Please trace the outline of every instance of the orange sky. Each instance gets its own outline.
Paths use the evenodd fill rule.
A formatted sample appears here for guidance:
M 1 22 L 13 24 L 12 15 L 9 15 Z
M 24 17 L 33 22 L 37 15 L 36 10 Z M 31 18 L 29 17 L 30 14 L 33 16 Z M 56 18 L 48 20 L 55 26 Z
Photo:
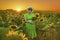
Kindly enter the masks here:
M 7 9 L 13 9 L 20 8 L 21 10 L 26 8 L 30 6 L 31 6 L 35 9 L 42 10 L 53 10 L 60 11 L 60 0 L 0 0 L 0 9 L 4 9 L 2 10 Z

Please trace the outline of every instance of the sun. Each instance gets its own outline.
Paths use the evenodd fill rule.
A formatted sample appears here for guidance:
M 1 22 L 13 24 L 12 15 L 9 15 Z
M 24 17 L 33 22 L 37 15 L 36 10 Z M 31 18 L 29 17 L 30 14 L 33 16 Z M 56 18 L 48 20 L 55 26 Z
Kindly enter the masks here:
M 21 9 L 16 9 L 17 11 L 21 11 Z
M 20 8 L 16 8 L 16 12 L 17 10 L 18 12 L 22 10 Z

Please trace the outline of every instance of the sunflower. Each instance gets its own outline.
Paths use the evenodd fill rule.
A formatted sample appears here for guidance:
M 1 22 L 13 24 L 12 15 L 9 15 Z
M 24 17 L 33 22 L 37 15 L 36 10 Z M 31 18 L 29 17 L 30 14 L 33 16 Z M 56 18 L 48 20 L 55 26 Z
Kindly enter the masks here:
M 10 31 L 10 29 L 6 36 L 8 37 L 12 37 L 13 35 L 13 31 Z
M 40 21 L 43 22 L 44 22 L 44 18 L 41 18 Z
M 26 21 L 26 19 L 24 17 L 22 20 L 22 23 L 25 23 Z
M 57 26 L 53 24 L 55 23 L 51 23 L 50 25 L 49 23 L 50 28 L 55 28 Z
M 39 18 L 40 14 L 39 16 L 39 13 L 35 13 L 35 17 L 38 18 Z
M 28 40 L 28 39 L 24 33 L 23 35 L 22 31 L 19 35 L 20 39 L 23 40 Z
M 18 34 L 19 33 L 12 31 L 14 30 L 9 30 L 9 31 L 6 36 L 9 37 L 17 36 Z
M 10 28 L 10 30 L 17 30 L 19 28 L 17 26 L 13 25 L 11 25 Z

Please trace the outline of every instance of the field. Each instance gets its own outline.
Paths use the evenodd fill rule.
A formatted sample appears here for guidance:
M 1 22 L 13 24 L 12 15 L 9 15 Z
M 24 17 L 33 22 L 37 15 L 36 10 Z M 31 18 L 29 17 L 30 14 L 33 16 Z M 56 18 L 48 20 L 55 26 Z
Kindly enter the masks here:
M 35 25 L 36 23 L 37 31 L 36 29 L 37 33 L 37 36 L 35 40 L 60 40 L 60 12 L 46 11 L 36 11 L 35 9 L 34 13 L 39 13 L 39 17 L 38 15 L 39 18 L 37 19 Z M 24 13 L 27 11 L 18 12 L 12 11 L 14 12 L 10 11 L 5 12 L 7 11 L 0 11 L 0 40 L 20 40 L 19 35 L 14 36 L 10 37 L 7 37 L 7 35 L 10 29 L 9 29 L 11 25 L 15 25 L 20 28 L 21 27 L 25 25 L 22 24 L 23 14 Z M 22 29 L 22 28 L 18 30 L 17 29 L 17 33 Z

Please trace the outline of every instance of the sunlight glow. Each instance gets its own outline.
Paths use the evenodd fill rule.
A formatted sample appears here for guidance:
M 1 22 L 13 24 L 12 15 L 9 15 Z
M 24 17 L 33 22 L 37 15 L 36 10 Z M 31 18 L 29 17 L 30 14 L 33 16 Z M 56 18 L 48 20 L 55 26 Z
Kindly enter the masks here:
M 16 8 L 16 11 L 19 11 L 17 12 L 21 11 L 21 8 Z

